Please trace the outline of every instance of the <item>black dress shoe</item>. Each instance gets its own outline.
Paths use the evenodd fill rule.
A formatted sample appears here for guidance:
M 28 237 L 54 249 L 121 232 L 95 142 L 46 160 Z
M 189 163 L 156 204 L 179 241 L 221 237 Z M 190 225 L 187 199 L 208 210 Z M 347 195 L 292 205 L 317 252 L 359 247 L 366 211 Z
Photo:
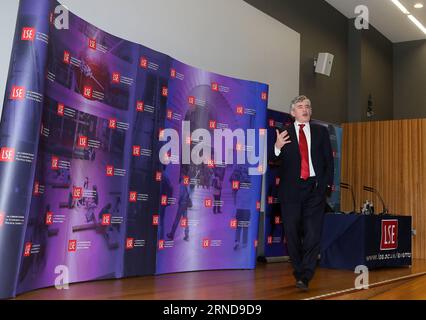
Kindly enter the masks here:
M 296 283 L 296 287 L 304 291 L 308 291 L 309 287 L 308 288 L 308 283 L 304 281 L 300 280 L 299 279 Z

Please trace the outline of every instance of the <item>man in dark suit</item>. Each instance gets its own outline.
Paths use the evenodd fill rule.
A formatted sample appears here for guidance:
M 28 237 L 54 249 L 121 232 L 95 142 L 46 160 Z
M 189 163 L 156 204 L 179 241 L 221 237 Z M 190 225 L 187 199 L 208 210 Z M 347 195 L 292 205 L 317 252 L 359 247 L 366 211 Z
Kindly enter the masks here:
M 281 203 L 282 216 L 289 254 L 293 265 L 297 288 L 308 291 L 309 281 L 313 278 L 320 249 L 320 242 L 327 194 L 330 192 L 333 181 L 334 171 L 333 155 L 329 136 L 327 128 L 310 123 L 312 113 L 311 102 L 306 96 L 298 96 L 292 101 L 291 114 L 296 122 L 286 126 L 282 132 L 277 129 L 277 137 L 273 152 L 270 156 L 272 161 L 280 163 L 279 173 L 280 183 L 278 196 Z

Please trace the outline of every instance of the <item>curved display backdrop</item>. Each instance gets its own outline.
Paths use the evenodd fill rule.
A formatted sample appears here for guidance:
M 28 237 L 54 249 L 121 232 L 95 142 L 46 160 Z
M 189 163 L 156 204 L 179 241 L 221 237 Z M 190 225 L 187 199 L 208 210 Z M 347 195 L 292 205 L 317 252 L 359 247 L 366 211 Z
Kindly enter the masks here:
M 23 292 L 62 283 L 197 270 L 222 269 L 249 269 L 255 266 L 262 175 L 249 175 L 249 169 L 259 168 L 257 163 L 226 164 L 216 160 L 213 155 L 218 149 L 203 155 L 205 161 L 201 164 L 185 163 L 184 158 L 203 144 L 217 146 L 215 141 L 206 141 L 202 133 L 198 139 L 195 131 L 212 133 L 216 129 L 256 129 L 256 140 L 266 126 L 268 85 L 235 79 L 204 71 L 184 64 L 166 55 L 106 33 L 76 16 L 63 10 L 55 0 L 21 0 L 20 4 L 0 129 L 0 242 L 0 298 L 7 298 Z M 221 150 L 228 154 L 260 154 L 260 145 L 234 139 L 231 150 Z M 177 151 L 165 154 L 173 163 L 163 164 L 160 152 L 171 139 L 179 140 Z M 191 137 L 184 135 L 183 124 L 190 125 Z

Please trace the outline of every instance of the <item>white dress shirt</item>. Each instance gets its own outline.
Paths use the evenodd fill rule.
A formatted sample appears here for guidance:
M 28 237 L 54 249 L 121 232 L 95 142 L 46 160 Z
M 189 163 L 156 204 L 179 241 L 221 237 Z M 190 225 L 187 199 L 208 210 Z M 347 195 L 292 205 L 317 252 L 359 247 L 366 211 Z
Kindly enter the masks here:
M 309 163 L 310 177 L 314 177 L 316 175 L 313 167 L 311 153 L 311 137 L 310 126 L 309 121 L 308 123 L 304 123 L 305 125 L 303 129 L 304 132 L 307 140 L 308 148 Z M 300 129 L 299 124 L 304 124 L 297 121 L 295 121 L 294 124 L 297 137 L 299 143 L 299 131 Z M 275 155 L 278 157 L 280 155 L 281 151 L 280 149 L 276 148 L 276 146 L 274 146 L 275 151 Z

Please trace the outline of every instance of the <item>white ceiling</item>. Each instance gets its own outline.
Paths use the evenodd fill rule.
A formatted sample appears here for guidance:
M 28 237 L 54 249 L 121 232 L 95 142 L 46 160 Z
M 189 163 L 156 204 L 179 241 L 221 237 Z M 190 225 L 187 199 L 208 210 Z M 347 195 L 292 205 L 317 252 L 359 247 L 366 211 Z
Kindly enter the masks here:
M 426 35 L 422 32 L 409 20 L 407 16 L 398 9 L 391 0 L 324 0 L 326 1 L 350 19 L 356 16 L 355 11 L 355 7 L 359 5 L 365 5 L 369 8 L 370 20 L 371 24 L 391 41 L 395 43 L 414 40 L 426 39 Z M 399 0 L 407 9 L 413 15 L 426 27 L 426 0 Z M 415 9 L 414 4 L 419 2 L 425 5 L 422 9 Z

